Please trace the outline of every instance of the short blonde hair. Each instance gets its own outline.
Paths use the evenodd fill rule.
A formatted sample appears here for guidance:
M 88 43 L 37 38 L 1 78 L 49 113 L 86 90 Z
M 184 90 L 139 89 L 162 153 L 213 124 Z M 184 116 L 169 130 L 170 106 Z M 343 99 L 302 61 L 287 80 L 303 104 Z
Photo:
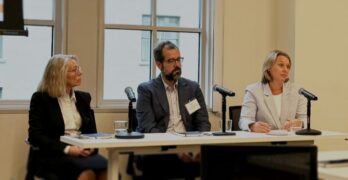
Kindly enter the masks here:
M 78 61 L 78 57 L 74 55 L 70 55 L 58 54 L 51 57 L 47 65 L 46 66 L 42 79 L 38 86 L 37 90 L 41 92 L 46 92 L 52 97 L 61 97 L 65 95 L 66 95 L 67 74 L 68 72 L 68 62 L 69 60 L 73 60 Z
M 288 58 L 290 63 L 290 68 L 292 63 L 290 56 L 286 53 L 280 50 L 274 50 L 272 51 L 271 51 L 264 62 L 262 69 L 262 78 L 261 82 L 264 84 L 266 84 L 273 80 L 272 79 L 271 74 L 270 76 L 269 71 L 272 66 L 276 61 L 277 57 L 282 56 L 284 56 Z M 288 79 L 284 82 L 286 82 L 290 79 Z

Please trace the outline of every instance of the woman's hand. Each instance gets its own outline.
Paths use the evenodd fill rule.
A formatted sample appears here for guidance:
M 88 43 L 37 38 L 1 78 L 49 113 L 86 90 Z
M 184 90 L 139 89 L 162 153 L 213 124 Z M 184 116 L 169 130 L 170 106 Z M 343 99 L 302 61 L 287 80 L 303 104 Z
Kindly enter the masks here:
M 90 155 L 94 152 L 94 149 L 84 149 L 77 146 L 71 146 L 69 149 L 69 150 L 68 154 L 72 156 L 81 156 L 86 157 Z
M 290 131 L 291 125 L 291 121 L 290 120 L 286 120 L 282 128 L 284 130 Z
M 263 122 L 257 122 L 253 123 L 250 127 L 250 130 L 253 132 L 263 133 L 267 133 L 271 131 L 271 125 L 267 123 Z
M 289 131 L 294 130 L 292 131 L 297 130 L 304 128 L 303 127 L 303 121 L 300 119 L 288 119 L 284 124 L 282 128 L 283 129 Z

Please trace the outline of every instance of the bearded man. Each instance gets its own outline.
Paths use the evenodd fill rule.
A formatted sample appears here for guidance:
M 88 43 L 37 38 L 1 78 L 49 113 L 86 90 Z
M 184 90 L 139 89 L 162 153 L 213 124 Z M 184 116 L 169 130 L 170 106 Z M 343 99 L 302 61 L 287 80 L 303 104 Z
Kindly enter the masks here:
M 183 58 L 180 54 L 179 48 L 170 41 L 160 42 L 154 50 L 154 56 L 157 68 L 161 70 L 161 74 L 156 78 L 139 85 L 137 90 L 138 94 L 138 99 L 136 109 L 136 115 L 138 122 L 137 131 L 145 133 L 185 132 L 192 131 L 210 131 L 211 125 L 209 121 L 208 114 L 205 102 L 204 97 L 198 83 L 181 77 L 181 69 Z M 143 169 L 143 175 L 151 179 L 155 179 L 160 176 L 161 180 L 167 178 L 162 176 L 172 176 L 173 174 L 182 177 L 190 177 L 199 175 L 199 167 L 198 163 L 199 155 L 192 155 L 192 153 L 183 153 L 176 155 L 160 155 L 146 156 L 152 165 L 147 164 L 142 166 L 148 170 Z M 196 167 L 195 170 L 186 166 Z M 174 167 L 168 167 L 169 164 Z

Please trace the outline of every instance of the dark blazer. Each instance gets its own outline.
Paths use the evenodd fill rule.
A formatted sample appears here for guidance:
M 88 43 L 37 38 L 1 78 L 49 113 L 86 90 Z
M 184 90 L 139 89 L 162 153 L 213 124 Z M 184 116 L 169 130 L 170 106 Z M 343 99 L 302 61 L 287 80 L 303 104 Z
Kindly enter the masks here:
M 165 87 L 160 75 L 157 78 L 141 84 L 139 85 L 137 90 L 138 94 L 138 97 L 136 109 L 136 113 L 138 121 L 138 131 L 148 133 L 156 132 L 158 133 L 162 132 L 166 132 L 168 126 L 169 118 L 169 107 Z M 208 118 L 208 114 L 205 103 L 203 95 L 198 83 L 181 77 L 178 81 L 178 89 L 179 107 L 181 115 L 186 131 L 210 131 L 211 126 Z M 193 100 L 196 98 L 201 108 L 195 112 L 190 115 L 186 109 L 184 105 Z
M 35 92 L 32 96 L 30 104 L 29 117 L 29 141 L 31 145 L 39 148 L 40 154 L 44 155 L 64 155 L 63 151 L 67 144 L 60 142 L 60 136 L 64 135 L 65 130 L 63 117 L 60 108 L 57 98 L 53 98 L 49 96 L 47 92 Z M 91 97 L 89 93 L 79 91 L 75 91 L 76 103 L 77 110 L 80 114 L 82 120 L 80 129 L 81 133 L 93 133 L 97 132 L 96 127 L 94 113 L 90 107 Z

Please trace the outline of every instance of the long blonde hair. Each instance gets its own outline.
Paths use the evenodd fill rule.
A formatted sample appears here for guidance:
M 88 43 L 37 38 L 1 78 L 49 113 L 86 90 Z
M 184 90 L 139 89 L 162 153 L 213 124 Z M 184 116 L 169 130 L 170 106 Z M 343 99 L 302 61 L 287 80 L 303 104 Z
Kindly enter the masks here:
M 42 92 L 46 92 L 52 97 L 61 97 L 67 94 L 66 89 L 67 80 L 68 66 L 68 62 L 69 60 L 73 60 L 78 61 L 78 57 L 74 55 L 70 55 L 58 54 L 51 57 L 47 65 L 46 66 L 42 79 L 38 86 L 37 91 Z

